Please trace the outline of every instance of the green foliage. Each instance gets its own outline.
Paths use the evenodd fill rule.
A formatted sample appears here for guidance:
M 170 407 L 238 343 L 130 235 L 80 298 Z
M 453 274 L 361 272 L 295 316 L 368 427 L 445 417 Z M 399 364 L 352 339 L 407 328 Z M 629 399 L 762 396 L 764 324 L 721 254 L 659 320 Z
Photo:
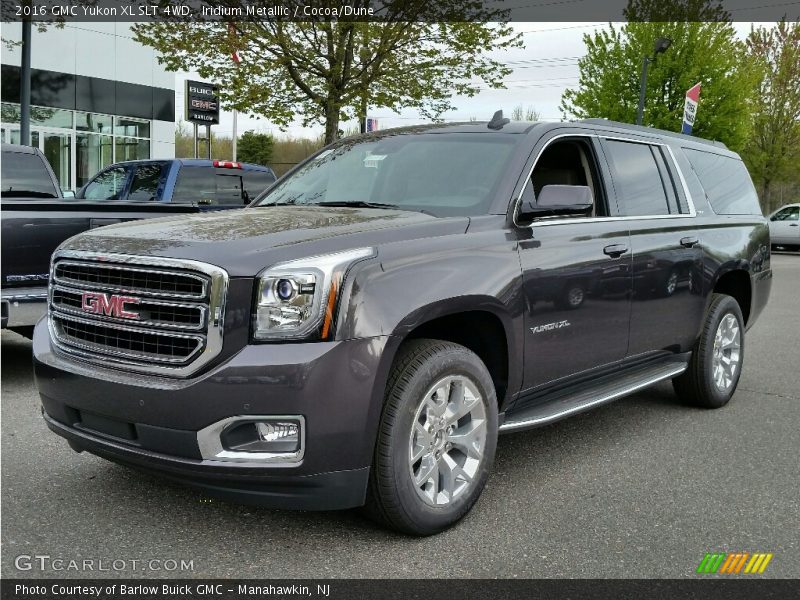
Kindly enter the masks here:
M 248 131 L 239 137 L 237 144 L 237 160 L 244 162 L 262 165 L 269 166 L 272 159 L 272 155 L 274 146 L 274 140 L 271 135 L 252 131 Z
M 425 117 L 435 119 L 453 107 L 451 100 L 454 95 L 474 96 L 480 87 L 499 88 L 511 69 L 488 57 L 488 53 L 520 46 L 520 36 L 503 23 L 506 12 L 485 9 L 481 0 L 387 0 L 373 22 L 356 22 L 343 17 L 335 21 L 294 22 L 244 15 L 232 23 L 175 21 L 136 24 L 136 39 L 160 51 L 159 61 L 170 70 L 198 71 L 202 77 L 220 85 L 223 106 L 266 118 L 282 127 L 299 117 L 306 125 L 314 122 L 325 123 L 327 143 L 337 138 L 340 119 L 364 119 L 368 107 L 395 110 L 417 107 Z M 273 3 L 269 0 L 255 0 L 248 5 L 268 9 Z M 287 0 L 283 4 L 293 12 L 297 4 L 302 12 L 302 0 Z M 204 3 L 211 7 L 230 5 L 226 0 L 210 0 Z M 237 68 L 230 55 L 238 49 L 243 60 Z M 352 6 L 368 5 L 367 0 L 357 0 Z
M 655 40 L 660 37 L 671 38 L 672 46 L 649 66 L 643 125 L 680 132 L 686 90 L 700 81 L 702 90 L 693 134 L 704 138 L 720 140 L 736 151 L 741 149 L 747 140 L 751 122 L 749 117 L 757 80 L 757 73 L 743 43 L 736 39 L 734 30 L 728 20 L 709 21 L 726 17 L 715 3 L 704 0 L 681 0 L 667 4 L 649 0 L 631 0 L 625 14 L 630 19 L 662 19 L 657 22 L 629 22 L 619 27 L 610 24 L 607 29 L 583 36 L 588 52 L 579 62 L 580 74 L 578 87 L 564 92 L 561 106 L 563 113 L 579 118 L 602 118 L 631 123 L 635 122 L 643 57 L 652 56 Z
M 742 153 L 759 192 L 764 210 L 770 212 L 778 207 L 781 201 L 780 196 L 773 198 L 775 183 L 789 183 L 800 184 L 800 98 L 800 24 L 782 21 L 772 28 L 760 27 L 752 30 L 747 40 L 748 51 L 761 76 L 754 105 L 752 134 Z

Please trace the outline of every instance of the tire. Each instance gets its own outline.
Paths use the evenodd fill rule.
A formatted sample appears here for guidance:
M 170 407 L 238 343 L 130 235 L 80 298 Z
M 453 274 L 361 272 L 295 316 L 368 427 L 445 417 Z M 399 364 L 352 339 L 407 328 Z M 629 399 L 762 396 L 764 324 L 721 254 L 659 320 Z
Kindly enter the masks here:
M 556 307 L 560 309 L 574 310 L 582 306 L 586 298 L 586 290 L 583 284 L 578 282 L 567 284 L 556 303 Z
M 437 533 L 453 525 L 468 513 L 482 492 L 494 460 L 497 438 L 497 399 L 492 379 L 484 363 L 470 350 L 454 343 L 435 340 L 412 340 L 402 347 L 395 361 L 388 381 L 370 478 L 365 509 L 368 516 L 393 529 L 409 534 L 423 536 Z M 443 413 L 428 412 L 431 407 L 439 408 L 440 397 L 433 393 L 442 381 L 451 383 Z M 465 390 L 462 405 L 471 411 L 457 420 L 451 420 L 459 390 Z M 471 459 L 464 451 L 464 435 L 474 431 Z M 423 474 L 434 471 L 431 465 L 436 465 L 434 474 L 427 480 Z M 413 478 L 418 476 L 424 484 L 416 486 Z M 446 489 L 448 481 L 452 484 L 449 499 Z M 479 459 L 475 444 L 483 447 Z M 431 427 L 440 432 L 433 435 L 427 433 Z M 441 459 L 435 456 L 436 448 L 440 448 Z M 414 455 L 424 453 L 414 462 Z M 445 425 L 455 423 L 452 430 Z M 444 428 L 439 418 L 446 420 Z
M 687 370 L 681 375 L 673 380 L 673 386 L 680 399 L 693 405 L 705 408 L 720 408 L 726 405 L 736 390 L 741 374 L 744 358 L 744 322 L 739 304 L 733 297 L 721 294 L 713 294 L 700 335 L 693 349 Z M 726 347 L 716 342 L 718 333 L 731 333 L 735 328 L 738 338 L 726 334 L 719 340 L 732 339 L 738 340 L 738 349 L 734 343 Z M 715 379 L 715 364 L 726 364 L 724 358 L 730 363 L 735 363 L 735 369 L 722 369 L 723 378 Z M 715 360 L 715 352 L 720 358 Z

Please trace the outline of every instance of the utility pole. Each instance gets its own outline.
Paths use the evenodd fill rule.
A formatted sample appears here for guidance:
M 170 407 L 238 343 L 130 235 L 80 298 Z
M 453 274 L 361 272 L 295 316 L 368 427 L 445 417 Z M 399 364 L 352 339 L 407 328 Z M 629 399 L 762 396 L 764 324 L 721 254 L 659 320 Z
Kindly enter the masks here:
M 651 62 L 655 62 L 657 55 L 665 52 L 670 46 L 673 40 L 663 37 L 659 37 L 655 43 L 652 57 L 645 56 L 643 59 L 641 76 L 640 81 L 640 93 L 636 121 L 636 125 L 642 125 L 643 121 L 643 114 L 645 102 L 648 67 Z
M 31 145 L 30 125 L 31 103 L 31 52 L 32 22 L 30 17 L 27 17 L 22 20 L 22 49 L 20 79 L 20 143 L 23 145 Z

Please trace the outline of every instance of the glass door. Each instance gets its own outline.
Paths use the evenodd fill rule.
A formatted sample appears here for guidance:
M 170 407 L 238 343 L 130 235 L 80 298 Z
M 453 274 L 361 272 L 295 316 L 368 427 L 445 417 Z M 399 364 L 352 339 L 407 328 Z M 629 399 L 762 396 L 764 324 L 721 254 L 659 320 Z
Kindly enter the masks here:
M 46 157 L 52 168 L 62 191 L 67 191 L 72 189 L 72 133 L 59 133 L 43 131 L 41 135 L 40 149 Z

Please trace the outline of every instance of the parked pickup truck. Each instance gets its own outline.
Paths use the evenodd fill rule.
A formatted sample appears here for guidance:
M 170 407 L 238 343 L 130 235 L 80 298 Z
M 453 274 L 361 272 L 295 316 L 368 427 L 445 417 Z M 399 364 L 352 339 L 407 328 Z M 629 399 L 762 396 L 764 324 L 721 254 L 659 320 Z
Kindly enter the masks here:
M 116 163 L 101 171 L 77 192 L 77 199 L 136 201 L 199 205 L 223 208 L 239 208 L 251 202 L 277 179 L 269 167 L 240 162 L 199 159 L 179 159 L 163 160 L 151 159 Z
M 726 405 L 736 391 L 745 355 L 745 335 L 767 303 L 771 285 L 769 228 L 742 160 L 722 145 L 676 134 L 604 121 L 545 124 L 509 123 L 498 114 L 490 122 L 417 127 L 348 138 L 331 145 L 298 166 L 251 207 L 210 218 L 207 214 L 110 226 L 71 238 L 56 252 L 52 262 L 48 318 L 38 323 L 33 340 L 35 372 L 46 424 L 75 448 L 203 488 L 205 493 L 280 508 L 339 509 L 365 505 L 369 515 L 398 530 L 418 535 L 433 534 L 457 522 L 475 504 L 490 474 L 499 434 L 546 425 L 670 379 L 680 400 L 710 409 Z M 575 281 L 587 281 L 580 301 L 567 293 Z
M 230 208 L 239 208 L 276 179 L 270 169 L 222 161 L 171 160 L 167 161 L 140 161 L 115 165 L 101 172 L 80 191 L 78 199 L 64 199 L 51 169 L 42 153 L 31 147 L 3 144 L 2 153 L 2 326 L 30 337 L 35 323 L 46 311 L 47 283 L 51 254 L 60 243 L 77 233 L 105 225 L 134 220 Z M 118 194 L 103 193 L 112 188 L 123 190 Z

